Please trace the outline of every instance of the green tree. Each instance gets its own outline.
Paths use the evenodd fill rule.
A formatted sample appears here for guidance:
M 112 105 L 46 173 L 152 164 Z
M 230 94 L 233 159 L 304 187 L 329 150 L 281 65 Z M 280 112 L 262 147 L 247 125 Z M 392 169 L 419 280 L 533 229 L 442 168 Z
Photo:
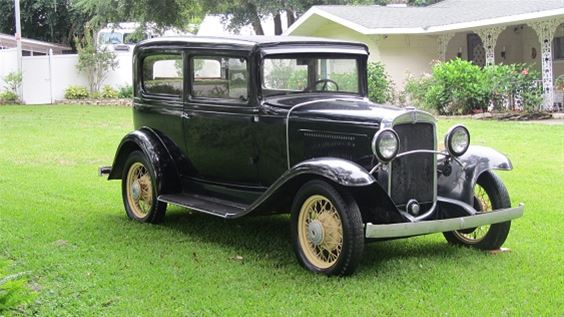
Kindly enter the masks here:
M 89 89 L 91 94 L 95 94 L 99 92 L 103 82 L 107 77 L 109 71 L 114 69 L 118 66 L 118 62 L 115 53 L 108 51 L 105 49 L 96 49 L 93 43 L 91 32 L 87 30 L 83 41 L 78 43 L 77 42 L 78 54 L 78 62 L 76 66 L 79 71 L 86 74 L 89 84 Z
M 158 27 L 172 27 L 185 28 L 188 24 L 201 17 L 202 13 L 201 4 L 206 2 L 202 0 L 75 0 L 72 8 L 84 13 L 90 17 L 89 22 L 89 26 L 93 28 L 99 28 L 110 22 L 137 21 L 144 25 L 148 23 L 153 23 Z
M 79 10 L 74 10 L 71 5 L 72 0 L 20 0 L 21 12 L 22 36 L 34 39 L 63 44 L 73 45 L 72 40 L 76 37 L 82 37 L 84 30 L 84 23 L 88 20 L 88 16 L 83 12 Z M 0 32 L 10 34 L 15 34 L 14 1 L 8 0 L 0 0 Z
M 243 26 L 248 25 L 252 25 L 257 35 L 264 35 L 263 27 L 260 21 L 266 16 L 272 15 L 274 18 L 275 34 L 282 34 L 282 26 L 281 13 L 285 12 L 287 19 L 287 25 L 293 24 L 298 17 L 314 5 L 343 5 L 366 4 L 386 4 L 389 0 L 211 0 L 202 2 L 203 11 L 207 13 L 221 14 L 230 18 L 228 27 L 233 30 L 237 30 Z

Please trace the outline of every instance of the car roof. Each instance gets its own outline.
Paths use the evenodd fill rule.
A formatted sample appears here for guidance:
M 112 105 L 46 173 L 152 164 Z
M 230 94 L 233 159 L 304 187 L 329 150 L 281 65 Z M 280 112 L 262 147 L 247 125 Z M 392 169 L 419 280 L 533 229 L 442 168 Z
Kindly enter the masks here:
M 339 46 L 345 46 L 368 51 L 368 47 L 363 43 L 348 41 L 312 37 L 294 36 L 203 36 L 165 36 L 144 40 L 137 45 L 138 47 L 157 46 L 161 45 L 166 46 L 172 45 L 185 46 L 195 45 L 199 47 L 206 46 L 216 48 L 225 47 L 223 46 L 252 49 L 257 48 L 296 45 L 316 45 Z

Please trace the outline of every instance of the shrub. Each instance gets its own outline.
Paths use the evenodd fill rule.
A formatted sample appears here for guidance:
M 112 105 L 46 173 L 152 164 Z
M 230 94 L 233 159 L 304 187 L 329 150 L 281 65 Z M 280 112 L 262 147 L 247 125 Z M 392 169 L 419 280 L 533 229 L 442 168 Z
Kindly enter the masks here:
M 528 112 L 537 108 L 542 102 L 542 93 L 537 80 L 540 76 L 539 72 L 531 70 L 526 64 L 498 65 L 491 65 L 482 69 L 470 62 L 456 59 L 447 62 L 435 64 L 432 69 L 432 73 L 418 78 L 409 75 L 405 85 L 405 92 L 413 103 L 418 106 L 443 115 L 469 114 L 475 111 L 502 110 L 514 110 L 518 105 Z
M 16 94 L 18 89 L 21 85 L 23 80 L 23 76 L 21 72 L 9 72 L 3 79 L 6 84 L 5 89 Z
M 126 98 L 133 98 L 133 86 L 131 85 L 127 85 L 125 86 L 119 87 L 118 92 L 118 97 L 121 98 L 125 99 Z
M 118 97 L 118 93 L 114 88 L 109 85 L 105 85 L 101 90 L 100 92 L 100 96 L 101 98 L 110 99 L 117 99 Z
M 28 273 L 21 273 L 3 276 L 0 271 L 0 316 L 3 316 L 5 312 L 17 309 L 21 305 L 27 302 L 32 297 L 30 292 L 26 286 L 26 282 L 24 278 Z
M 392 101 L 394 99 L 394 95 L 393 84 L 388 75 L 385 71 L 383 64 L 379 62 L 370 62 L 367 68 L 368 90 L 368 96 L 370 100 L 376 103 L 384 103 Z
M 533 111 L 541 105 L 543 99 L 542 88 L 537 79 L 540 78 L 540 73 L 529 66 L 525 64 L 513 64 L 509 65 L 492 65 L 484 68 L 485 80 L 490 89 L 491 94 L 490 99 L 490 103 L 494 110 L 515 110 L 516 107 L 520 106 L 526 111 Z M 509 104 L 504 104 L 504 100 L 509 100 Z M 514 102 L 517 96 L 518 102 Z
M 456 114 L 467 114 L 476 109 L 487 110 L 489 93 L 484 81 L 484 76 L 481 68 L 469 62 L 460 59 L 456 59 L 445 63 L 439 63 L 434 65 L 432 70 L 433 78 L 433 82 L 430 88 L 428 89 L 425 97 L 427 105 L 441 114 L 451 115 Z
M 82 86 L 70 86 L 65 90 L 64 97 L 67 99 L 73 100 L 80 99 L 84 99 L 89 97 L 89 94 L 87 88 Z
M 0 104 L 14 104 L 19 103 L 19 97 L 17 94 L 17 93 L 10 91 L 5 91 L 1 93 L 0 94 Z

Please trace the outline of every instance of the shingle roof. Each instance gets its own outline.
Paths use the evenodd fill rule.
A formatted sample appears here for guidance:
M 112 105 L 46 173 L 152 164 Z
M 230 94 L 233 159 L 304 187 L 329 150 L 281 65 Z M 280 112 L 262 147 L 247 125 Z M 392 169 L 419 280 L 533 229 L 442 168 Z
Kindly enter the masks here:
M 564 9 L 564 0 L 446 0 L 427 7 L 391 7 L 371 5 L 363 6 L 348 6 L 338 5 L 316 6 L 312 9 L 323 11 L 331 15 L 369 29 L 396 28 L 425 28 L 449 25 L 528 14 L 545 12 L 551 10 Z

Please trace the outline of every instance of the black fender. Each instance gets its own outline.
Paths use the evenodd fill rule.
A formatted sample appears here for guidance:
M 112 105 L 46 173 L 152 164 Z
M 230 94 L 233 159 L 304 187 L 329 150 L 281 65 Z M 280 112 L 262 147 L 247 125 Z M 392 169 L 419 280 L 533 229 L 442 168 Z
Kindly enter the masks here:
M 148 127 L 144 127 L 127 134 L 121 141 L 116 153 L 108 179 L 121 179 L 123 173 L 124 165 L 130 153 L 137 150 L 141 150 L 146 156 L 150 162 L 155 173 L 158 194 L 174 193 L 181 192 L 181 185 L 179 173 L 176 163 L 170 150 L 166 147 L 166 142 L 158 132 Z
M 513 170 L 512 164 L 508 157 L 497 151 L 489 147 L 477 146 L 470 146 L 466 153 L 462 156 L 458 158 L 458 162 L 450 160 L 449 164 L 452 170 L 450 174 L 445 175 L 444 170 L 445 160 L 441 160 L 438 164 L 439 175 L 437 180 L 438 184 L 438 196 L 444 197 L 461 201 L 471 206 L 473 205 L 473 189 L 479 176 L 484 172 L 490 170 Z
M 314 158 L 297 164 L 287 171 L 274 183 L 247 209 L 248 213 L 254 212 L 287 211 L 296 193 L 303 184 L 312 179 L 324 179 L 336 185 L 347 189 L 356 199 L 363 215 L 363 221 L 377 223 L 396 222 L 401 219 L 392 201 L 385 191 L 371 174 L 361 166 L 348 160 L 336 158 Z

